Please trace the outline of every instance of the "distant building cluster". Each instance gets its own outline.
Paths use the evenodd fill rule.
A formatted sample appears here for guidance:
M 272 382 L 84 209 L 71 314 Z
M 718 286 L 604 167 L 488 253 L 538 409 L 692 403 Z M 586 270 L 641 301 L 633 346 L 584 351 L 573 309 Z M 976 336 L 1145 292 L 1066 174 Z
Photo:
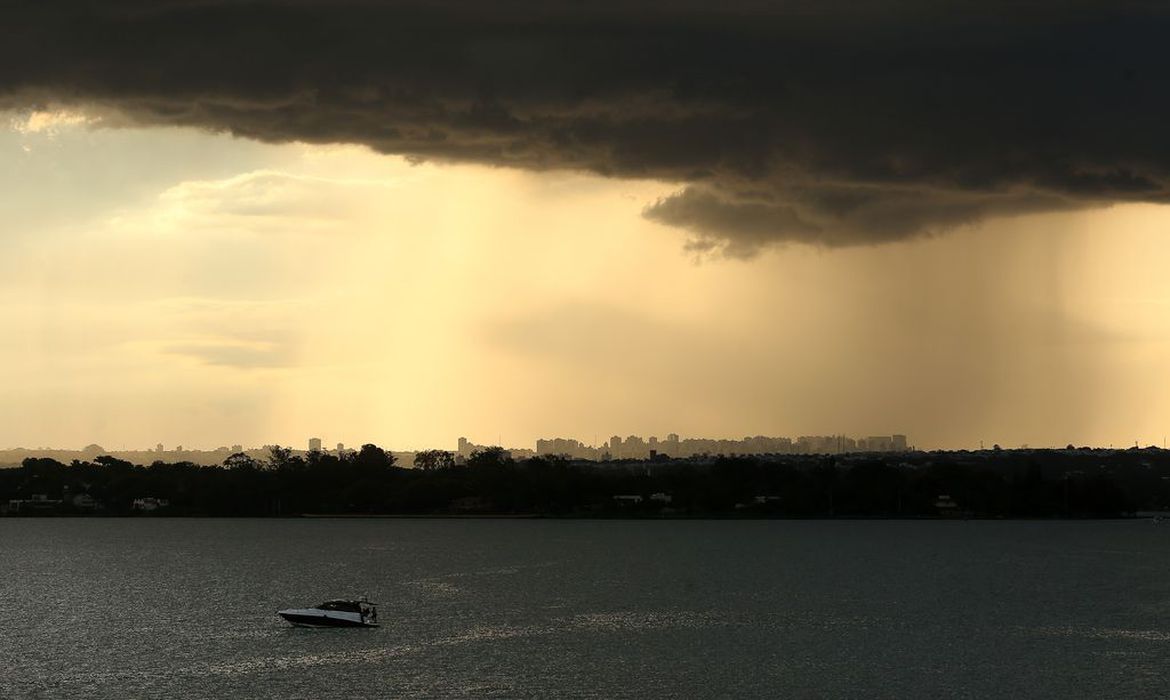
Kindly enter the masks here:
M 670 433 L 661 441 L 655 435 L 645 439 L 634 434 L 624 438 L 616 434 L 600 446 L 587 445 L 575 439 L 556 438 L 536 440 L 536 455 L 562 455 L 577 459 L 601 461 L 609 459 L 646 459 L 657 456 L 681 458 L 707 454 L 743 455 L 778 454 L 838 454 L 860 452 L 902 452 L 911 449 L 904 434 L 855 438 L 844 435 L 785 437 L 752 436 L 738 440 L 693 438 L 681 439 L 678 434 Z
M 903 452 L 911 449 L 906 436 L 901 434 L 861 437 L 850 437 L 845 435 L 785 437 L 751 436 L 739 440 L 694 438 L 683 438 L 673 432 L 661 440 L 655 436 L 645 438 L 635 435 L 624 437 L 615 435 L 600 445 L 589 445 L 575 439 L 567 438 L 538 439 L 534 450 L 511 448 L 507 450 L 514 460 L 534 456 L 563 456 L 575 459 L 598 461 L 625 459 L 648 459 L 656 457 L 685 458 L 703 455 L 826 454 L 878 452 Z M 488 447 L 470 441 L 465 437 L 459 437 L 455 457 L 462 463 L 476 451 Z
M 462 463 L 466 461 L 474 452 L 485 449 L 490 446 L 473 443 L 464 437 L 459 437 L 457 445 L 456 456 L 457 462 Z M 506 451 L 512 459 L 522 459 L 532 457 L 538 455 L 535 451 L 523 448 L 508 448 Z

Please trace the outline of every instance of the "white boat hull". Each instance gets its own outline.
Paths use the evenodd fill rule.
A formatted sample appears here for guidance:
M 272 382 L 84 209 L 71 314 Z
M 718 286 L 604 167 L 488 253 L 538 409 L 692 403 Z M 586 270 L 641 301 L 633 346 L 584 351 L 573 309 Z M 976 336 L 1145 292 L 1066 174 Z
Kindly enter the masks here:
M 311 609 L 289 609 L 277 611 L 278 615 L 295 626 L 320 628 L 329 627 L 378 627 L 377 623 L 355 612 Z

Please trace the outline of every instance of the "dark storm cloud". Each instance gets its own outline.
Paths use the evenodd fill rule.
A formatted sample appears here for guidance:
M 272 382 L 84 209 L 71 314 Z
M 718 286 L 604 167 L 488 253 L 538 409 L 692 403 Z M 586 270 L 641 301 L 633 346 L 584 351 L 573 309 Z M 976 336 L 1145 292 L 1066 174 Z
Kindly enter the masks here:
M 901 239 L 1005 214 L 1090 206 L 1119 201 L 1165 201 L 1170 191 L 1169 74 L 1170 15 L 1154 3 L 1031 2 L 658 2 L 388 2 L 172 0 L 77 1 L 22 3 L 5 11 L 0 34 L 0 103 L 17 108 L 46 104 L 82 104 L 113 109 L 136 123 L 194 125 L 267 141 L 356 142 L 389 153 L 540 169 L 573 168 L 619 177 L 649 177 L 679 182 L 686 188 L 646 209 L 647 217 L 694 231 L 697 245 L 745 255 L 777 240 L 848 246 Z

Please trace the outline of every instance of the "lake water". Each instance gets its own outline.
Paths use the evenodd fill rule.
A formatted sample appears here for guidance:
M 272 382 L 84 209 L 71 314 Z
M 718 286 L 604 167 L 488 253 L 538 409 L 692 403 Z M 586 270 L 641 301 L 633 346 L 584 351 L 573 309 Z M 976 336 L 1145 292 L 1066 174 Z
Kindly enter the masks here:
M 0 523 L 0 697 L 611 697 L 1165 697 L 1170 691 L 1170 526 L 1141 521 L 1096 522 L 431 520 L 3 519 Z M 275 609 L 365 593 L 381 604 L 378 630 L 295 629 L 275 616 Z

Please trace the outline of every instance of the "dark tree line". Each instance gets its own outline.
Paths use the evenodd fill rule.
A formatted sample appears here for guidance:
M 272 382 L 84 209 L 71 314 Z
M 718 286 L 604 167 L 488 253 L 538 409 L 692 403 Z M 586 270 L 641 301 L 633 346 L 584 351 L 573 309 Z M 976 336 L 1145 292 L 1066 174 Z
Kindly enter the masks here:
M 418 453 L 414 469 L 401 468 L 384 449 L 368 443 L 355 453 L 336 455 L 317 451 L 299 455 L 278 446 L 263 460 L 235 453 L 218 466 L 158 462 L 142 467 L 107 455 L 66 465 L 48 458 L 29 458 L 18 468 L 0 470 L 0 504 L 41 496 L 48 505 L 20 510 L 49 514 L 92 513 L 123 515 L 137 513 L 136 499 L 161 499 L 166 505 L 152 512 L 158 515 L 285 516 L 304 514 L 522 514 L 557 516 L 665 516 L 862 517 L 1106 517 L 1170 507 L 1170 453 L 1158 450 L 1096 451 L 1055 451 L 1049 450 L 925 453 L 903 455 L 726 457 L 593 463 L 546 456 L 514 461 L 503 448 L 486 448 L 459 465 L 451 453 L 436 451 Z

